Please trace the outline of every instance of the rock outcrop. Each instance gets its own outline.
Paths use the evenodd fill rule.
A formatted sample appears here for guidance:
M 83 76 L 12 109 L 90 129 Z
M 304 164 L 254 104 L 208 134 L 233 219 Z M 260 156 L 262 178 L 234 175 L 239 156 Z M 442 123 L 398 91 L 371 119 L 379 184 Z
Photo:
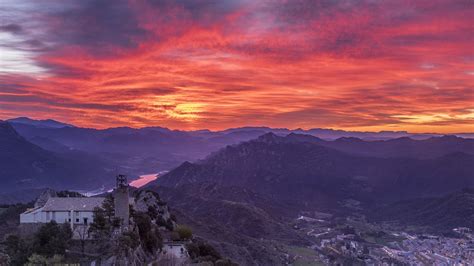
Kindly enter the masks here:
M 176 228 L 176 223 L 173 218 L 171 214 L 168 206 L 166 202 L 162 201 L 157 193 L 152 191 L 146 190 L 140 190 L 135 197 L 135 205 L 134 210 L 141 212 L 148 213 L 152 219 L 157 225 L 162 226 L 171 231 Z

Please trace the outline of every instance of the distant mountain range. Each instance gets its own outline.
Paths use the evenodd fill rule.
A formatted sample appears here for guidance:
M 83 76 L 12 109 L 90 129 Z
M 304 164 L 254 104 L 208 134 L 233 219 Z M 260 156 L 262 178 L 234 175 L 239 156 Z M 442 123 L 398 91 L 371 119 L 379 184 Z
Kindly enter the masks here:
M 319 148 L 327 148 L 333 153 L 337 151 L 343 153 L 336 158 L 357 157 L 396 158 L 433 159 L 453 153 L 473 154 L 474 140 L 453 136 L 435 137 L 425 134 L 410 134 L 406 132 L 348 132 L 339 130 L 321 129 L 301 130 L 276 129 L 265 127 L 249 127 L 229 129 L 221 131 L 200 130 L 196 131 L 180 131 L 159 127 L 149 127 L 137 129 L 124 127 L 106 129 L 102 130 L 78 127 L 53 120 L 35 120 L 24 117 L 19 117 L 2 123 L 5 127 L 7 122 L 16 131 L 13 135 L 21 136 L 24 150 L 33 150 L 38 152 L 28 152 L 29 155 L 19 159 L 19 154 L 8 155 L 12 160 L 23 161 L 34 154 L 39 153 L 41 158 L 51 158 L 49 162 L 61 160 L 72 161 L 88 161 L 94 167 L 89 167 L 91 176 L 102 176 L 105 168 L 113 177 L 113 172 L 122 171 L 132 179 L 142 174 L 150 174 L 173 169 L 185 161 L 196 162 L 224 147 L 251 140 L 270 132 L 278 136 L 285 136 L 285 142 L 296 142 L 317 144 Z M 109 182 L 110 176 L 94 179 L 93 185 L 103 185 Z M 20 145 L 11 138 L 1 140 L 11 146 Z M 49 185 L 41 182 L 30 186 Z M 60 181 L 66 184 L 70 181 Z M 28 180 L 27 177 L 19 180 Z
M 468 139 L 459 137 L 452 135 L 447 135 L 439 137 L 431 137 L 427 139 L 417 140 L 407 137 L 396 138 L 383 141 L 366 141 L 356 138 L 349 137 L 344 137 L 331 141 L 326 141 L 319 138 L 308 135 L 292 134 L 288 135 L 285 141 L 296 142 L 307 142 L 334 149 L 350 154 L 372 157 L 389 158 L 415 158 L 420 159 L 431 158 L 435 158 L 457 152 L 461 152 L 469 154 L 474 154 L 474 139 Z
M 415 197 L 434 195 L 451 192 L 467 187 L 474 186 L 474 156 L 469 148 L 473 140 L 455 139 L 466 144 L 454 145 L 449 149 L 443 150 L 444 142 L 453 142 L 451 138 L 443 137 L 426 141 L 417 141 L 413 144 L 401 147 L 393 157 L 387 157 L 387 152 L 379 152 L 379 148 L 371 150 L 371 156 L 351 154 L 343 152 L 339 142 L 309 141 L 307 136 L 289 135 L 285 137 L 280 137 L 272 133 L 267 133 L 259 138 L 233 146 L 229 146 L 201 161 L 194 163 L 187 162 L 153 182 L 162 186 L 177 187 L 188 184 L 214 183 L 222 187 L 235 186 L 251 190 L 265 196 L 282 202 L 307 205 L 311 204 L 317 207 L 332 207 L 335 202 L 345 199 L 353 199 L 363 202 L 400 200 Z M 438 157 L 427 159 L 400 157 L 401 152 L 408 147 L 436 151 Z M 387 147 L 394 147 L 393 142 Z M 421 157 L 427 157 L 423 152 Z M 373 144 L 364 142 L 369 146 Z M 403 138 L 400 142 L 405 143 Z
M 99 160 L 91 156 L 82 156 L 79 154 L 58 154 L 44 149 L 28 141 L 23 137 L 19 135 L 9 123 L 0 121 L 0 178 L 2 185 L 0 188 L 0 192 L 10 192 L 23 189 L 31 189 L 44 187 L 63 188 L 74 188 L 79 189 L 94 188 L 108 182 L 104 178 L 110 175 L 106 169 L 108 164 Z
M 7 120 L 20 135 L 30 142 L 44 149 L 58 153 L 67 153 L 73 151 L 78 151 L 98 157 L 107 162 L 115 168 L 121 168 L 133 178 L 143 174 L 149 174 L 172 169 L 185 161 L 195 161 L 201 159 L 227 145 L 235 144 L 253 139 L 270 132 L 282 136 L 290 134 L 304 135 L 311 142 L 321 142 L 323 146 L 328 146 L 345 152 L 371 156 L 383 154 L 387 157 L 435 157 L 453 150 L 452 144 L 445 141 L 435 145 L 434 152 L 423 149 L 418 149 L 418 142 L 412 139 L 430 139 L 437 134 L 411 134 L 403 131 L 397 132 L 388 131 L 376 132 L 350 132 L 339 130 L 326 129 L 294 130 L 263 127 L 250 127 L 236 128 L 219 131 L 200 130 L 196 131 L 186 131 L 172 130 L 160 127 L 147 127 L 138 129 L 125 127 L 105 129 L 102 130 L 76 127 L 72 125 L 52 120 L 37 120 L 21 117 Z M 463 142 L 453 136 L 449 138 L 454 142 Z M 402 138 L 389 142 L 381 141 L 395 138 Z M 367 143 L 367 140 L 379 140 L 372 143 Z M 322 140 L 329 141 L 335 142 L 322 142 Z M 439 145 L 444 145 L 445 150 Z
M 37 120 L 31 119 L 27 117 L 20 117 L 16 118 L 7 120 L 7 122 L 12 123 L 29 125 L 42 128 L 57 128 L 70 127 L 74 127 L 73 125 L 60 122 L 51 119 L 41 120 Z

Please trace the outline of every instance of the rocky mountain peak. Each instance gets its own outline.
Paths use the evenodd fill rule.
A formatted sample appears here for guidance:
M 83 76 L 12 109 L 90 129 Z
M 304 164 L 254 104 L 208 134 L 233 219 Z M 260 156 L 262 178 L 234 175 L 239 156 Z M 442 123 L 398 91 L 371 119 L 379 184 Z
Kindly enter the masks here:
M 276 143 L 280 142 L 282 138 L 271 132 L 264 134 L 257 138 L 257 141 L 267 143 Z

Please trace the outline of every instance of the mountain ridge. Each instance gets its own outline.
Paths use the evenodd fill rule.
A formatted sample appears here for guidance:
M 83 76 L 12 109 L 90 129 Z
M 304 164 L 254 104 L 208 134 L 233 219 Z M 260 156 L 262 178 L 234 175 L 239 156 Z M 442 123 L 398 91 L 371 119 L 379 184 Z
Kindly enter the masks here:
M 450 232 L 455 227 L 467 227 L 474 231 L 474 189 L 466 189 L 440 197 L 436 197 L 415 199 L 393 203 L 383 208 L 377 209 L 371 213 L 370 218 L 375 221 L 382 222 L 389 222 L 396 223 L 403 226 L 409 225 L 413 226 L 426 227 L 428 231 L 441 232 Z
M 37 120 L 26 117 L 16 117 L 18 118 L 14 118 L 6 120 L 7 122 L 14 123 L 25 124 L 39 127 L 50 128 L 75 127 L 73 125 L 61 122 L 51 119 Z
M 300 189 L 310 195 L 309 187 L 324 194 L 330 191 L 335 196 L 350 192 L 361 200 L 368 200 L 367 191 L 374 193 L 373 197 L 387 193 L 394 199 L 417 194 L 416 187 L 424 182 L 430 182 L 421 189 L 428 195 L 444 191 L 447 192 L 462 188 L 464 183 L 468 186 L 472 181 L 471 166 L 474 161 L 474 155 L 461 152 L 448 153 L 440 157 L 429 159 L 395 158 L 382 158 L 361 156 L 345 153 L 332 148 L 309 142 L 295 142 L 268 132 L 257 139 L 226 147 L 204 159 L 195 163 L 185 163 L 153 182 L 165 186 L 178 187 L 184 184 L 207 182 L 212 182 L 223 186 L 234 185 L 256 189 L 261 193 L 280 194 L 290 197 L 299 197 L 298 192 L 289 193 L 284 190 Z M 403 193 L 393 192 L 394 188 L 385 185 L 388 181 L 391 185 L 404 186 L 409 186 Z M 455 179 L 449 178 L 450 173 L 460 176 Z M 446 180 L 450 181 L 448 185 L 442 185 Z
M 103 162 L 90 160 L 88 158 L 64 156 L 44 149 L 28 141 L 17 133 L 15 129 L 7 122 L 0 122 L 0 176 L 2 179 L 2 186 L 0 191 L 7 192 L 13 188 L 17 190 L 22 189 L 27 189 L 44 187 L 48 186 L 56 188 L 70 188 L 76 186 L 80 188 L 93 187 L 97 185 L 97 178 L 101 176 L 105 176 L 107 172 L 103 169 L 108 165 Z M 89 165 L 85 170 L 82 165 Z
M 378 140 L 397 138 L 408 136 L 416 138 L 425 139 L 433 136 L 454 135 L 467 138 L 474 138 L 474 132 L 464 132 L 444 134 L 442 133 L 411 133 L 407 131 L 390 131 L 386 130 L 374 131 L 356 131 L 336 129 L 326 128 L 314 128 L 304 129 L 298 128 L 294 129 L 284 128 L 275 128 L 264 126 L 246 126 L 217 130 L 202 129 L 185 131 L 187 130 L 170 129 L 165 127 L 155 126 L 147 126 L 138 128 L 123 126 L 100 129 L 94 129 L 99 131 L 118 130 L 124 129 L 127 130 L 158 130 L 166 132 L 187 132 L 191 134 L 222 134 L 244 132 L 253 132 L 261 135 L 267 132 L 272 132 L 278 134 L 282 134 L 286 135 L 292 133 L 313 135 L 332 140 L 343 137 L 352 137 L 370 140 Z M 38 120 L 25 117 L 18 117 L 5 120 L 12 123 L 23 124 L 53 128 L 72 127 L 86 129 L 93 129 L 95 128 L 79 127 L 72 124 L 65 123 L 51 119 Z M 47 126 L 49 122 L 51 125 Z

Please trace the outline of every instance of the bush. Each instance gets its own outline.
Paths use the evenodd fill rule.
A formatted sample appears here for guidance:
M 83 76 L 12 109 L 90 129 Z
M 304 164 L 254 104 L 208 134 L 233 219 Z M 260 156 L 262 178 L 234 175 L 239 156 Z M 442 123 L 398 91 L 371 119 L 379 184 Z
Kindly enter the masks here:
M 178 233 L 175 231 L 173 231 L 172 233 L 171 231 L 170 238 L 172 241 L 179 241 L 181 240 Z
M 239 265 L 233 262 L 229 259 L 220 259 L 215 262 L 215 266 L 237 266 Z
M 37 254 L 33 254 L 28 258 L 28 262 L 26 265 L 36 266 L 37 265 L 56 265 L 61 263 L 64 259 L 64 257 L 59 255 L 55 255 L 51 258 L 48 258 Z
M 178 234 L 180 239 L 183 240 L 190 240 L 192 237 L 192 230 L 188 227 L 184 225 L 179 225 L 176 230 L 176 231 Z
M 46 265 L 47 261 L 47 258 L 41 255 L 36 254 L 32 254 L 28 259 L 28 261 L 27 265 Z
M 201 242 L 197 243 L 191 243 L 186 245 L 186 248 L 190 256 L 193 260 L 198 262 L 207 261 L 211 261 L 215 262 L 218 260 L 222 259 L 221 255 L 211 246 L 205 243 Z

